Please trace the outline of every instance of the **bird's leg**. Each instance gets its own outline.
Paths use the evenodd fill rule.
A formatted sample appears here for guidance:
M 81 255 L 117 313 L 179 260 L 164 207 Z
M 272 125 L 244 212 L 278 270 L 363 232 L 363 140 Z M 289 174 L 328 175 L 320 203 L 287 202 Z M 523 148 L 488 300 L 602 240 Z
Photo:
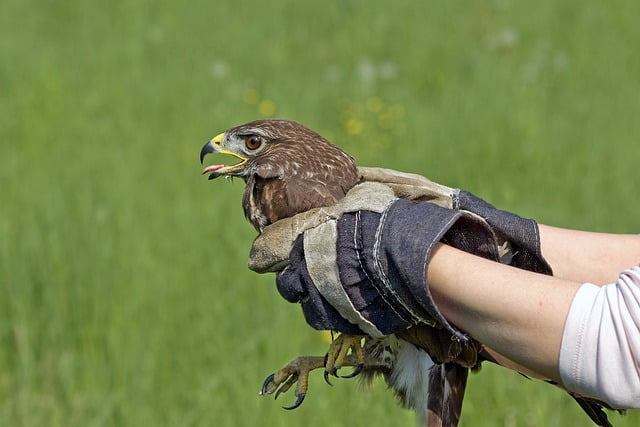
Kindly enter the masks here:
M 263 383 L 260 395 L 275 394 L 275 398 L 287 391 L 296 383 L 295 393 L 296 403 L 283 409 L 294 409 L 301 405 L 307 393 L 309 372 L 324 366 L 325 370 L 324 377 L 326 382 L 331 385 L 328 379 L 329 374 L 338 377 L 337 372 L 341 367 L 349 366 L 354 367 L 354 371 L 349 375 L 341 376 L 345 378 L 350 378 L 359 374 L 363 367 L 377 366 L 375 362 L 371 360 L 366 361 L 362 346 L 364 336 L 340 335 L 333 340 L 325 356 L 302 356 L 295 359 L 279 370 L 268 376 Z
M 338 377 L 337 372 L 342 366 L 355 366 L 354 370 L 350 375 L 341 376 L 344 378 L 350 378 L 359 374 L 365 365 L 365 358 L 362 345 L 365 336 L 361 335 L 352 335 L 340 334 L 337 338 L 333 340 L 329 348 L 325 357 L 325 374 L 324 372 L 325 381 L 329 383 L 328 376 L 331 375 Z
M 294 409 L 301 405 L 306 395 L 308 387 L 308 378 L 309 374 L 312 370 L 320 368 L 324 366 L 324 357 L 320 356 L 302 356 L 295 359 L 279 370 L 268 376 L 264 382 L 259 395 L 271 394 L 276 392 L 275 396 L 276 400 L 280 394 L 289 390 L 293 384 L 297 382 L 295 390 L 296 402 L 291 406 L 282 408 L 287 409 Z

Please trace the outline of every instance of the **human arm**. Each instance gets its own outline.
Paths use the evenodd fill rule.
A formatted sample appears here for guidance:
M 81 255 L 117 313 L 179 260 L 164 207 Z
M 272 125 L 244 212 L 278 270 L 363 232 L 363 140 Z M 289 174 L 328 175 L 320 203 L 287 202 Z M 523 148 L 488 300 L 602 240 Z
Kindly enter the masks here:
M 614 282 L 621 271 L 631 266 L 640 264 L 640 235 L 632 234 L 615 234 L 591 232 L 572 230 L 539 224 L 540 241 L 543 255 L 552 267 L 556 277 L 583 283 L 587 282 L 602 285 Z
M 490 352 L 501 364 L 526 373 L 534 372 L 563 384 L 573 391 L 609 402 L 614 407 L 629 408 L 640 407 L 640 271 L 637 267 L 623 272 L 616 282 L 603 286 L 541 275 L 486 261 L 442 244 L 435 250 L 431 259 L 428 280 L 433 298 L 445 317 L 488 347 Z M 542 248 L 550 247 L 551 255 L 547 258 L 555 268 L 558 253 L 563 260 L 578 253 L 594 256 L 607 248 L 616 256 L 604 256 L 603 261 L 591 266 L 580 261 L 561 270 L 565 274 L 584 273 L 579 266 L 605 278 L 617 275 L 623 268 L 637 265 L 640 258 L 636 236 L 587 233 L 541 226 Z M 554 239 L 571 236 L 569 240 L 561 240 L 562 247 L 548 246 Z M 555 234 L 544 243 L 550 232 Z
M 640 264 L 640 236 L 585 232 L 540 225 L 540 239 L 543 254 L 553 269 L 554 277 L 536 274 L 485 260 L 444 245 L 435 251 L 430 263 L 429 282 L 434 299 L 446 318 L 489 347 L 536 372 L 559 381 L 558 359 L 565 320 L 574 295 L 583 282 L 599 284 L 613 283 L 623 269 Z

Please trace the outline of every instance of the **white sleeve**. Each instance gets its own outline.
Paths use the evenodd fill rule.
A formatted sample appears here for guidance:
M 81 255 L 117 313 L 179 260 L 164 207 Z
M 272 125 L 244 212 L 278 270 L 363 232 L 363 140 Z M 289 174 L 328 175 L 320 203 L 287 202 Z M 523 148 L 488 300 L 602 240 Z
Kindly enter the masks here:
M 640 267 L 634 267 L 621 273 L 616 283 L 599 287 L 589 283 L 582 284 L 575 296 L 565 324 L 559 360 L 560 375 L 565 387 L 580 394 L 602 400 L 615 408 L 640 408 Z

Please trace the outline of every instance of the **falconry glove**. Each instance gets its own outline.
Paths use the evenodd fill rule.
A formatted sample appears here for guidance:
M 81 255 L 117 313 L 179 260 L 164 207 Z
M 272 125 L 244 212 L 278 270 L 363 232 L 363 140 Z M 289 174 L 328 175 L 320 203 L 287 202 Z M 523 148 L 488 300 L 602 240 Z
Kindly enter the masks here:
M 467 337 L 444 319 L 433 302 L 428 287 L 428 262 L 436 243 L 443 242 L 470 253 L 540 272 L 551 272 L 540 253 L 536 223 L 497 209 L 471 194 L 434 183 L 420 176 L 382 169 L 360 168 L 359 172 L 365 182 L 353 188 L 345 198 L 332 207 L 315 209 L 277 222 L 267 227 L 253 244 L 248 267 L 257 272 L 278 272 L 277 287 L 282 296 L 290 302 L 300 302 L 307 321 L 315 329 L 332 330 L 354 335 L 364 333 L 373 337 L 391 334 L 420 323 L 446 328 L 457 338 L 464 341 Z

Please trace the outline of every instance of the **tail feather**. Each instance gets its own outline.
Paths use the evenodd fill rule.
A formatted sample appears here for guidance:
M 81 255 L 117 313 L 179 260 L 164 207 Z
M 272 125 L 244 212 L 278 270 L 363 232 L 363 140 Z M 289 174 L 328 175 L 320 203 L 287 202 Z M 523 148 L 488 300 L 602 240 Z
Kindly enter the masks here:
M 434 363 L 426 352 L 410 343 L 403 340 L 399 340 L 400 345 L 398 350 L 396 362 L 393 366 L 387 380 L 389 384 L 400 398 L 404 406 L 415 410 L 418 414 L 422 414 L 426 413 L 427 407 L 427 397 L 430 392 L 429 388 L 430 384 L 430 373 Z
M 434 363 L 427 352 L 403 340 L 400 339 L 396 362 L 386 378 L 389 384 L 400 398 L 404 406 L 415 410 L 420 419 L 425 420 L 428 427 L 455 427 L 459 422 L 469 369 L 454 363 Z
M 453 427 L 457 426 L 460 418 L 468 374 L 468 369 L 459 365 L 452 363 L 445 363 L 443 364 L 436 364 L 431 368 L 430 373 L 429 391 L 426 416 L 426 425 L 429 427 Z

